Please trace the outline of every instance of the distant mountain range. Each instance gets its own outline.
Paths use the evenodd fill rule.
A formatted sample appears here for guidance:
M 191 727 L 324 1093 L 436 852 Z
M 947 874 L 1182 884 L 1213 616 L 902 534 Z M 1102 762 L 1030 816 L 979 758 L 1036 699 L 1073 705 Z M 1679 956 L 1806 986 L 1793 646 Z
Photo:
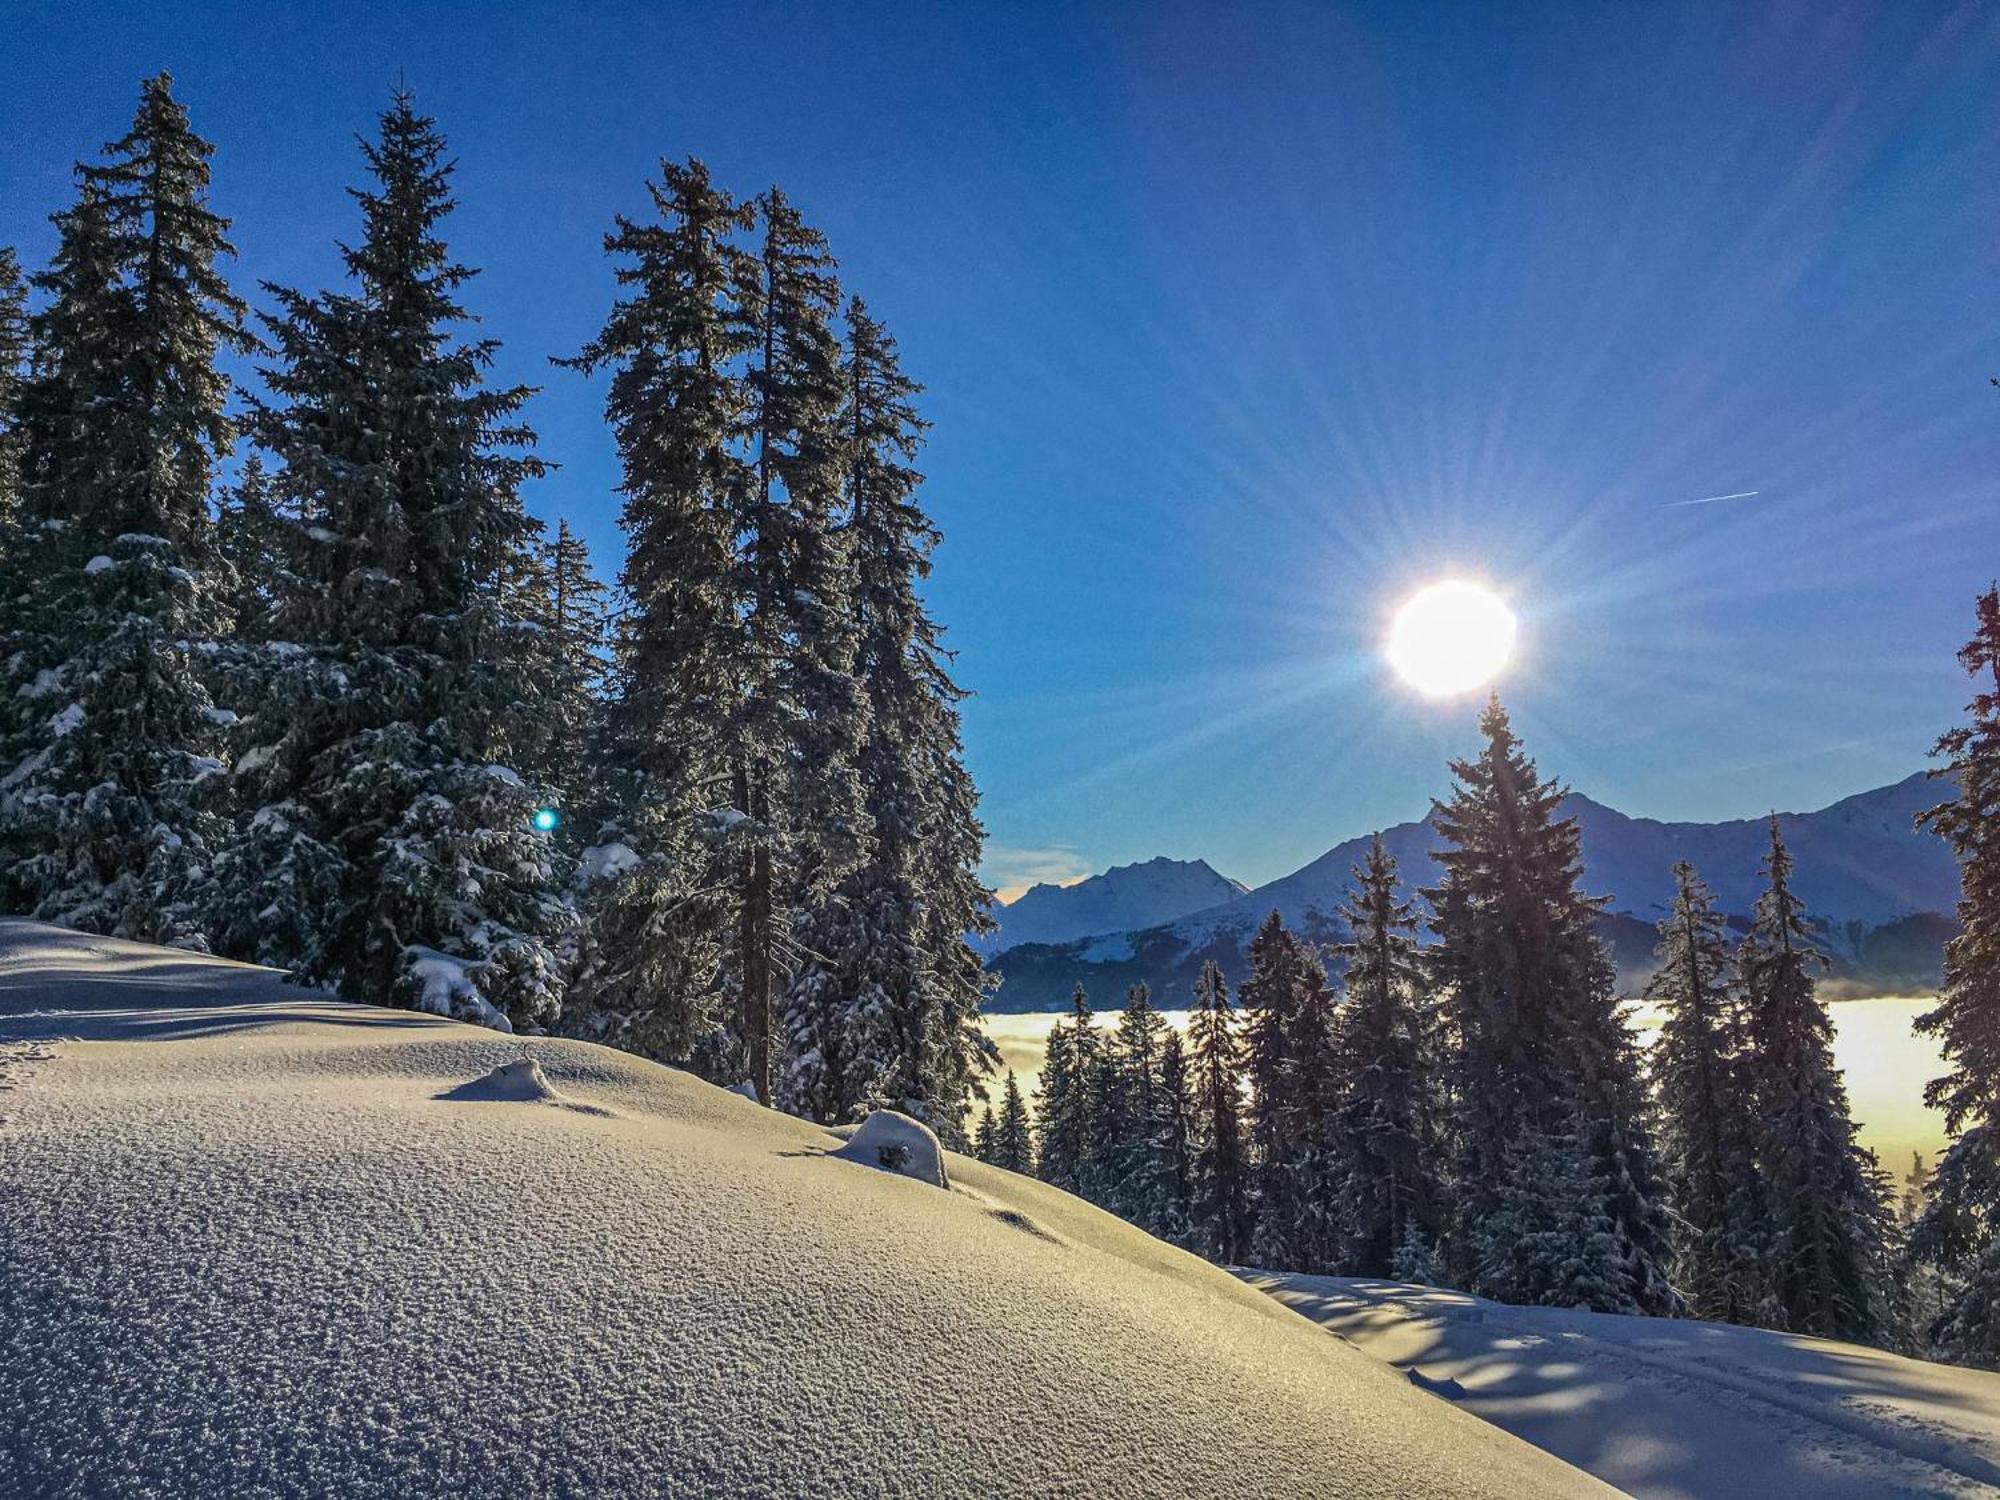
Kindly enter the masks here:
M 1270 910 L 1317 941 L 1339 940 L 1338 906 L 1369 841 L 1367 835 L 1343 842 L 1297 871 L 1250 891 L 1201 862 L 1158 859 L 1113 870 L 1072 887 L 1038 886 L 997 913 L 1002 929 L 987 942 L 988 965 L 1003 981 L 991 1009 L 1010 1012 L 1058 1008 L 1080 981 L 1100 1007 L 1118 1004 L 1127 986 L 1144 980 L 1165 1008 L 1182 1006 L 1203 961 L 1214 957 L 1233 981 L 1242 978 L 1248 939 Z M 1920 772 L 1900 782 L 1844 799 L 1817 812 L 1779 815 L 1783 836 L 1797 863 L 1795 885 L 1841 978 L 1863 984 L 1905 989 L 1936 984 L 1942 945 L 1952 931 L 1959 872 L 1944 842 L 1912 827 L 1916 813 L 1949 797 L 1949 786 Z M 1600 928 L 1619 965 L 1621 985 L 1635 991 L 1650 967 L 1655 925 L 1671 900 L 1673 863 L 1690 858 L 1717 893 L 1719 905 L 1738 926 L 1745 925 L 1760 889 L 1768 835 L 1764 818 L 1711 823 L 1668 823 L 1630 816 L 1574 793 L 1562 807 L 1581 824 L 1586 891 L 1612 898 Z M 1382 830 L 1408 894 L 1439 876 L 1433 853 L 1441 840 L 1426 820 Z M 1206 890 L 1217 899 L 1188 906 Z

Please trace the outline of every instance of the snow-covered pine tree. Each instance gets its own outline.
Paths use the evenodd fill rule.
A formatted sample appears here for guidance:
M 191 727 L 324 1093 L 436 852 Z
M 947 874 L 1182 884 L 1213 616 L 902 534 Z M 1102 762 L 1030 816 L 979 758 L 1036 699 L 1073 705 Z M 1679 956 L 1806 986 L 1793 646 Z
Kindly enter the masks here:
M 978 1122 L 971 1134 L 970 1141 L 970 1154 L 982 1162 L 993 1163 L 998 1122 L 990 1103 L 983 1106 Z
M 1242 1122 L 1243 1064 L 1226 982 L 1213 960 L 1204 963 L 1194 990 L 1195 1007 L 1189 1023 L 1188 1042 L 1195 1097 L 1191 1240 L 1195 1249 L 1221 1264 L 1240 1264 L 1248 1249 L 1252 1225 L 1250 1169 Z
M 19 497 L 20 399 L 28 367 L 30 345 L 27 316 L 27 287 L 21 273 L 17 253 L 11 246 L 0 245 L 0 540 L 5 537 Z
M 1582 1137 L 1584 1122 L 1574 1118 L 1551 1125 L 1533 1123 L 1510 1141 L 1502 1157 L 1502 1179 L 1496 1208 L 1481 1238 L 1480 1283 L 1487 1295 L 1508 1303 L 1610 1310 L 1629 1305 L 1630 1285 L 1625 1252 Z
M 493 341 L 455 342 L 460 290 L 475 273 L 451 259 L 438 227 L 454 207 L 444 138 L 401 92 L 380 117 L 379 139 L 362 144 L 373 185 L 355 192 L 364 223 L 359 244 L 342 252 L 352 288 L 313 296 L 273 287 L 281 311 L 265 320 L 278 354 L 252 422 L 259 445 L 283 465 L 272 481 L 291 516 L 292 569 L 269 617 L 265 685 L 243 725 L 236 781 L 252 812 L 216 878 L 217 902 L 233 950 L 284 963 L 306 980 L 376 1003 L 405 1004 L 493 1024 L 538 1029 L 557 1017 L 563 990 L 557 949 L 570 922 L 550 837 L 532 822 L 542 797 L 513 764 L 530 746 L 542 707 L 509 588 L 533 533 L 517 493 L 543 467 L 527 453 L 534 435 L 517 421 L 528 390 L 487 386 Z
M 752 213 L 715 185 L 702 162 L 662 162 L 660 184 L 649 186 L 658 221 L 619 219 L 605 242 L 624 292 L 597 337 L 571 364 L 588 372 L 610 371 L 606 408 L 620 450 L 627 555 L 620 582 L 626 606 L 615 630 L 601 763 L 611 813 L 601 847 L 621 850 L 616 871 L 590 888 L 586 945 L 565 1030 L 665 1060 L 703 1062 L 717 1076 L 743 1077 L 740 1041 L 724 1031 L 731 899 L 751 839 L 731 801 L 735 726 L 743 696 L 745 646 L 736 573 L 737 510 L 755 480 L 739 449 L 748 407 L 741 366 L 758 339 L 746 301 L 757 267 L 737 241 Z
M 1154 1196 L 1149 1215 L 1151 1232 L 1166 1241 L 1186 1248 L 1192 1244 L 1194 1205 L 1194 1155 L 1196 1104 L 1193 1080 L 1181 1032 L 1170 1027 L 1161 1043 L 1157 1115 L 1153 1135 L 1155 1162 L 1153 1169 Z
M 1101 1127 L 1106 1142 L 1104 1179 L 1105 1205 L 1130 1221 L 1151 1230 L 1157 1194 L 1155 1136 L 1160 1106 L 1159 1057 L 1169 1027 L 1151 1003 L 1149 988 L 1143 982 L 1128 988 L 1126 1003 L 1106 1051 L 1109 1060 L 1108 1085 Z
M 2000 1369 L 2000 585 L 1977 599 L 1975 632 L 1957 658 L 1976 684 L 1965 724 L 1947 731 L 1935 748 L 1958 795 L 1927 812 L 1921 821 L 1950 842 L 1961 873 L 1960 932 L 1947 947 L 1939 1003 L 1917 1020 L 1919 1031 L 1938 1038 L 1949 1071 L 1926 1086 L 1926 1102 L 1942 1111 L 1953 1139 L 1931 1183 L 1931 1196 L 1911 1235 L 1913 1253 L 1951 1272 L 1955 1286 L 1932 1330 L 1936 1349 L 1951 1360 Z
M 929 1121 L 948 1138 L 977 1079 L 993 1066 L 994 1055 L 979 1026 L 979 1007 L 990 980 L 966 937 L 990 927 L 990 895 L 975 875 L 983 840 L 960 742 L 957 689 L 939 633 L 917 590 L 939 536 L 916 497 L 922 476 L 912 467 L 925 425 L 912 404 L 920 388 L 902 372 L 894 339 L 857 298 L 848 304 L 841 416 L 846 513 L 857 634 L 854 672 L 867 704 L 867 729 L 857 766 L 871 829 L 861 863 L 808 912 L 802 928 L 803 963 L 787 997 L 787 1029 L 793 1053 L 784 1092 L 790 1107 L 817 1118 L 839 1121 L 874 1099 Z
M 1787 1328 L 1824 1337 L 1868 1341 L 1882 1328 L 1883 1300 L 1879 1277 L 1886 1218 L 1873 1155 L 1857 1143 L 1843 1082 L 1832 1057 L 1832 1025 L 1812 972 L 1826 962 L 1812 943 L 1802 904 L 1790 886 L 1793 864 L 1774 814 L 1770 822 L 1770 849 L 1763 865 L 1769 881 L 1738 954 L 1758 1129 L 1758 1164 L 1768 1198 L 1770 1241 L 1769 1286 Z
M 1087 1195 L 1099 1180 L 1097 1153 L 1101 1096 L 1099 1089 L 1104 1041 L 1094 1024 L 1087 995 L 1080 984 L 1074 989 L 1071 1015 L 1052 1029 L 1044 1062 L 1039 1112 L 1040 1144 L 1037 1173 L 1045 1181 L 1078 1195 Z
M 1438 1022 L 1417 944 L 1415 906 L 1396 898 L 1396 864 L 1377 834 L 1362 866 L 1355 868 L 1342 914 L 1350 939 L 1334 949 L 1344 964 L 1345 1003 L 1339 1017 L 1338 1057 L 1341 1103 L 1337 1130 L 1345 1171 L 1341 1192 L 1342 1242 L 1338 1259 L 1344 1273 L 1368 1276 L 1398 1275 L 1399 1256 L 1415 1265 L 1427 1258 L 1442 1226 L 1441 1165 Z
M 1738 1323 L 1756 1323 L 1767 1298 L 1762 1273 L 1768 1246 L 1767 1207 L 1756 1162 L 1755 1102 L 1751 1094 L 1742 1006 L 1734 985 L 1729 935 L 1710 889 L 1688 861 L 1675 865 L 1676 892 L 1668 914 L 1659 924 L 1658 968 L 1645 994 L 1663 1013 L 1663 1023 L 1648 1060 L 1659 1108 L 1661 1164 L 1677 1220 L 1673 1266 L 1676 1286 L 1695 1317 Z
M 0 787 L 0 894 L 12 909 L 71 926 L 151 941 L 204 945 L 198 893 L 225 821 L 218 810 L 223 724 L 196 670 L 199 651 L 227 622 L 227 592 L 209 511 L 212 472 L 233 441 L 218 350 L 247 345 L 240 303 L 221 276 L 228 223 L 208 207 L 210 153 L 162 74 L 147 80 L 130 132 L 105 148 L 105 161 L 79 167 L 80 199 L 56 219 L 61 241 L 52 266 L 34 279 L 46 301 L 31 321 L 36 366 L 20 400 L 20 491 L 6 543 L 4 741 Z
M 1249 970 L 1237 998 L 1243 1018 L 1242 1053 L 1249 1090 L 1247 1142 L 1252 1168 L 1252 1245 L 1259 1264 L 1288 1267 L 1287 1250 L 1299 1208 L 1294 1199 L 1293 1144 L 1287 1132 L 1293 1117 L 1286 1098 L 1291 1079 L 1288 1051 L 1302 987 L 1297 969 L 1297 947 L 1275 909 L 1262 921 L 1249 946 Z
M 1574 1148 L 1586 1157 L 1562 1171 L 1590 1184 L 1609 1217 L 1621 1277 L 1597 1306 L 1599 1310 L 1656 1313 L 1678 1306 L 1662 1267 L 1668 1253 L 1668 1221 L 1650 1140 L 1635 1045 L 1612 990 L 1613 968 L 1591 925 L 1604 901 L 1580 894 L 1581 854 L 1577 822 L 1557 815 L 1564 788 L 1542 778 L 1521 747 L 1496 696 L 1479 720 L 1486 743 L 1477 759 L 1452 763 L 1457 785 L 1449 802 L 1435 804 L 1431 821 L 1444 838 L 1440 886 L 1426 891 L 1439 941 L 1431 957 L 1456 1040 L 1448 1066 L 1458 1145 L 1458 1237 L 1449 1258 L 1476 1279 L 1502 1259 L 1517 1216 L 1503 1212 L 1529 1159 L 1546 1166 L 1549 1153 Z M 1543 1255 L 1531 1263 L 1511 1262 L 1506 1294 L 1540 1301 L 1544 1291 L 1519 1278 L 1559 1261 Z
M 1283 1224 L 1282 1265 L 1311 1274 L 1325 1274 L 1339 1268 L 1347 1159 L 1338 1127 L 1343 1099 L 1339 1013 L 1320 958 L 1300 940 L 1288 933 L 1295 946 L 1299 990 L 1291 1017 L 1282 1108 L 1287 1116 L 1282 1132 L 1290 1144 L 1289 1219 Z
M 1002 1102 L 993 1139 L 993 1153 L 988 1159 L 995 1165 L 1024 1174 L 1035 1170 L 1035 1154 L 1032 1127 L 1027 1106 L 1015 1075 L 1010 1068 L 1005 1079 Z

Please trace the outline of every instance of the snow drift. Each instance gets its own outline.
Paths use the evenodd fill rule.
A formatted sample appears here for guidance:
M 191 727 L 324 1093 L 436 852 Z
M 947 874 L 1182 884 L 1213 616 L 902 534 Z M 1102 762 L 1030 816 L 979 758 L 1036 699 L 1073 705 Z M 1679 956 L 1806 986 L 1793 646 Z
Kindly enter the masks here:
M 1387 1282 L 1245 1271 L 1244 1279 L 1398 1369 L 1414 1383 L 1646 1500 L 1709 1496 L 1852 1500 L 1993 1494 L 2000 1490 L 2000 1375 L 1927 1363 L 1856 1345 L 1716 1324 L 1502 1305 L 1460 1293 Z
M 0 1486 L 9 1496 L 474 1494 L 651 1496 L 1562 1495 L 1603 1493 L 1595 1481 L 1423 1391 L 1234 1279 L 1044 1185 L 953 1156 L 948 1190 L 835 1158 L 841 1139 L 665 1068 L 586 1044 L 511 1039 L 438 1017 L 342 1004 L 283 986 L 275 974 L 202 956 L 0 922 Z

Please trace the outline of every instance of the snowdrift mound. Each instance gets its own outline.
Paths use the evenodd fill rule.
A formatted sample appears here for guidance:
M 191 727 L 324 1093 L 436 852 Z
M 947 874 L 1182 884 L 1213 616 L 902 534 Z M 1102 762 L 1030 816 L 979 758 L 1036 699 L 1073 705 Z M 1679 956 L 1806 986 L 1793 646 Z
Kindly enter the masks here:
M 1459 1293 L 1387 1282 L 1245 1271 L 1244 1279 L 1407 1375 L 1412 1383 L 1644 1499 L 1751 1496 L 1805 1500 L 1885 1500 L 1889 1497 L 1990 1496 L 2000 1491 L 2000 1375 L 1928 1363 L 1854 1345 L 1726 1325 L 1502 1305 Z
M 912 1178 L 938 1188 L 950 1188 L 945 1161 L 945 1153 L 934 1132 L 922 1122 L 893 1110 L 880 1110 L 870 1114 L 833 1155 L 849 1161 Z
M 8 1069 L 0 1169 L 0 1488 L 8 1495 L 965 1496 L 1601 1495 L 1597 1482 L 1424 1392 L 1232 1278 L 1046 1186 L 954 1156 L 946 1192 L 832 1158 L 839 1138 L 673 1071 L 587 1044 L 526 1042 L 547 1090 L 610 1114 L 438 1095 L 519 1063 L 524 1043 L 439 1017 L 346 1005 L 285 987 L 268 971 L 21 923 L 0 923 L 0 1044 L 36 1043 L 36 1061 Z

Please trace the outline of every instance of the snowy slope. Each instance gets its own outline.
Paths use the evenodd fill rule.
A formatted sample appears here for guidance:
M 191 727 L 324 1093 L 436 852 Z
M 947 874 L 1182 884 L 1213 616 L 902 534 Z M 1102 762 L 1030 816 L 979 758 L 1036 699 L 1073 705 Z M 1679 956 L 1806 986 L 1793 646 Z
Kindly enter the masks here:
M 1473 1413 L 1641 1498 L 1762 1496 L 1767 1500 L 1870 1500 L 1874 1497 L 1992 1495 L 2000 1484 L 2000 1375 L 1931 1364 L 1852 1345 L 1712 1324 L 1507 1306 L 1460 1294 L 1387 1282 L 1243 1272 L 1245 1279 L 1396 1369 L 1444 1403 Z
M 982 952 L 993 954 L 1023 943 L 1061 943 L 1097 934 L 1118 933 L 1160 925 L 1241 896 L 1249 888 L 1218 873 L 1203 860 L 1183 861 L 1159 857 L 1141 863 L 1116 867 L 1067 887 L 1040 882 L 994 913 L 1000 924 L 999 931 L 975 939 Z
M 1898 783 L 1851 797 L 1813 813 L 1780 815 L 1780 827 L 1797 863 L 1795 887 L 1837 955 L 1893 984 L 1882 969 L 1911 966 L 1907 950 L 1914 945 L 1919 972 L 1941 945 L 1943 929 L 1934 923 L 1893 948 L 1869 941 L 1903 919 L 1951 912 L 1958 896 L 1958 872 L 1945 842 L 1911 827 L 1915 813 L 1945 799 L 1950 787 L 1920 773 Z M 1024 940 L 993 965 L 1002 976 L 1001 1005 L 1011 1009 L 1057 1005 L 1079 981 L 1102 1003 L 1112 1003 L 1123 986 L 1145 979 L 1160 995 L 1183 996 L 1202 957 L 1214 956 L 1236 978 L 1250 934 L 1273 909 L 1297 930 L 1324 937 L 1339 936 L 1327 919 L 1335 913 L 1370 839 L 1363 835 L 1343 842 L 1292 874 L 1172 922 L 1086 943 L 1047 939 L 1067 951 L 1021 952 Z M 1716 890 L 1724 913 L 1747 918 L 1762 884 L 1760 863 L 1768 848 L 1768 824 L 1761 818 L 1712 823 L 1668 823 L 1632 817 L 1574 793 L 1562 809 L 1580 820 L 1587 891 L 1611 897 L 1616 953 L 1628 970 L 1651 951 L 1650 928 L 1671 900 L 1673 864 L 1688 857 Z M 1406 892 L 1436 881 L 1438 836 L 1425 820 L 1385 828 L 1383 840 L 1397 861 Z
M 526 1044 L 439 1018 L 349 1006 L 283 987 L 269 971 L 15 922 L 0 927 L 0 1493 L 49 1495 L 1136 1496 L 1582 1495 L 1604 1493 L 1594 1481 L 1422 1392 L 1235 1280 L 1052 1188 L 954 1156 L 945 1189 L 835 1157 L 841 1139 L 670 1070 L 590 1045 L 539 1040 Z

